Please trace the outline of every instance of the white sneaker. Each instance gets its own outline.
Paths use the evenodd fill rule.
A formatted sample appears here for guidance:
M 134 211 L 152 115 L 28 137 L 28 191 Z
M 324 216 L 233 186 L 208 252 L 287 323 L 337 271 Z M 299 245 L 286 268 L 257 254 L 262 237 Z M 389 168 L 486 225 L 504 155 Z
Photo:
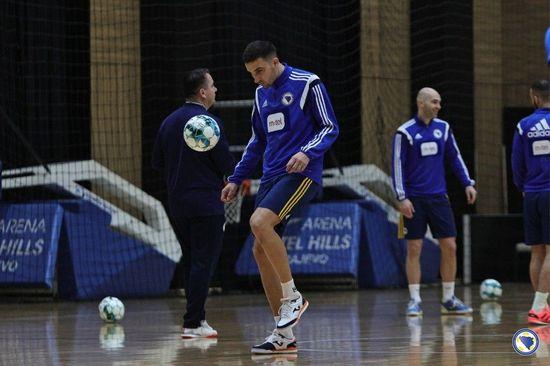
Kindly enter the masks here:
M 214 332 L 217 337 L 217 331 L 210 326 L 207 322 L 206 320 L 202 320 L 200 323 L 203 328 L 210 332 Z
M 196 338 L 216 338 L 218 335 L 217 331 L 212 328 L 205 320 L 203 320 L 200 327 L 194 328 L 183 328 L 183 333 L 182 331 L 181 337 L 185 339 Z
M 303 312 L 308 308 L 309 302 L 305 299 L 299 293 L 299 297 L 293 299 L 287 298 L 281 299 L 282 304 L 279 310 L 280 319 L 277 324 L 277 328 L 281 328 L 292 327 L 296 325 L 300 319 Z
M 251 353 L 255 354 L 259 354 L 292 353 L 297 353 L 297 346 L 295 337 L 291 338 L 287 338 L 282 335 L 275 329 L 265 340 L 262 344 L 256 345 L 251 349 Z

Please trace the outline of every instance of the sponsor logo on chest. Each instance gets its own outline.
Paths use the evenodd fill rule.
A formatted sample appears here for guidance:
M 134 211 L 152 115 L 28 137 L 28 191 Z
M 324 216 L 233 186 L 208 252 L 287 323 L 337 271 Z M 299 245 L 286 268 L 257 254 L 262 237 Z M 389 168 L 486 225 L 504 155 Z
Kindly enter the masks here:
M 437 143 L 432 141 L 433 142 L 426 142 L 421 144 L 420 147 L 421 152 L 421 156 L 429 156 L 436 155 L 438 152 L 438 147 Z
M 549 155 L 550 153 L 550 140 L 538 140 L 540 141 L 535 141 L 532 143 L 532 147 L 533 155 L 536 156 L 545 155 Z
M 285 118 L 283 113 L 279 112 L 279 113 L 270 114 L 267 118 L 267 125 L 268 133 L 269 133 L 281 130 L 285 127 Z

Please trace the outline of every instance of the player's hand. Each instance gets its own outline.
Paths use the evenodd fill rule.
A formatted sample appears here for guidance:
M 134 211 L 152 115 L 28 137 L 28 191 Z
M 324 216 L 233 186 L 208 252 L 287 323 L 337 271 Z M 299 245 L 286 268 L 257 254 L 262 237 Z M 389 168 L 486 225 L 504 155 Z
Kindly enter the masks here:
M 410 219 L 412 218 L 415 211 L 412 203 L 409 199 L 405 199 L 399 203 L 399 210 L 406 218 Z
M 477 192 L 473 186 L 467 186 L 465 189 L 466 199 L 467 197 L 467 203 L 471 205 L 475 203 L 477 195 Z
M 234 183 L 229 183 L 222 189 L 221 194 L 221 201 L 225 203 L 228 203 L 234 200 L 236 196 L 238 189 L 238 185 Z
M 288 162 L 286 166 L 286 171 L 289 173 L 298 173 L 303 172 L 306 168 L 310 160 L 308 156 L 302 152 L 297 152 L 299 153 L 294 154 Z

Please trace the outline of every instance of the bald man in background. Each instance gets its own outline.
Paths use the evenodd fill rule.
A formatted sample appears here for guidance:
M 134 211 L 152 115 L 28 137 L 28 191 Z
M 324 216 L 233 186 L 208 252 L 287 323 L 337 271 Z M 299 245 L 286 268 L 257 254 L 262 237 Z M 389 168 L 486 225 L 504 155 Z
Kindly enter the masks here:
M 453 215 L 447 192 L 445 178 L 445 162 L 449 165 L 464 187 L 468 204 L 475 204 L 477 192 L 474 187 L 475 181 L 471 179 L 467 168 L 462 158 L 449 124 L 436 117 L 441 108 L 441 97 L 436 90 L 426 87 L 418 91 L 417 100 L 418 113 L 398 128 L 393 141 L 392 179 L 399 204 L 399 210 L 404 217 L 405 235 L 407 246 L 406 272 L 409 285 L 410 299 L 406 309 L 406 316 L 419 316 L 423 314 L 421 306 L 420 289 L 421 272 L 420 259 L 423 240 L 428 224 L 434 238 L 438 239 L 441 251 L 440 271 L 442 283 L 441 314 L 470 314 L 473 309 L 454 296 L 454 290 L 456 271 L 456 229 Z

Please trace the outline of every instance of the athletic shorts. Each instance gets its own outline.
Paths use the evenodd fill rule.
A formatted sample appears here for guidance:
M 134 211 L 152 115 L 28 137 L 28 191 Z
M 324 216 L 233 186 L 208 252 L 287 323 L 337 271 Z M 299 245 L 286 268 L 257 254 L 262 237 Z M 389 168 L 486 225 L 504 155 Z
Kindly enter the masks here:
M 450 202 L 446 194 L 427 197 L 408 197 L 412 203 L 415 211 L 413 215 L 412 219 L 404 218 L 404 223 L 406 231 L 405 238 L 409 240 L 422 239 L 425 235 L 428 224 L 434 238 L 456 237 L 456 228 Z
M 278 215 L 282 222 L 275 227 L 276 231 L 281 237 L 290 216 L 298 211 L 306 205 L 320 193 L 321 187 L 315 182 L 309 178 L 298 174 L 286 174 L 269 181 L 261 183 L 256 196 L 255 208 L 259 207 L 266 208 Z
M 544 192 L 526 192 L 524 197 L 523 208 L 523 215 L 525 239 L 525 244 L 530 245 L 543 244 L 550 245 L 550 191 L 546 191 Z

